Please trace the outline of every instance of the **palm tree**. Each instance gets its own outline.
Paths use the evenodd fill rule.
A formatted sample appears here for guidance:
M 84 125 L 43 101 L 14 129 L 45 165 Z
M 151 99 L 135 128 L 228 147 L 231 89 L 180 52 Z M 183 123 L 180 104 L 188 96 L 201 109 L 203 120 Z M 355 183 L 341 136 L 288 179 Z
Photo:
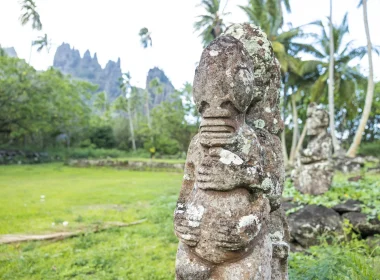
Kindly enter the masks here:
M 34 1 L 32 0 L 24 0 L 21 2 L 22 8 L 22 15 L 20 16 L 20 20 L 22 25 L 25 25 L 31 21 L 32 23 L 32 28 L 37 30 L 41 30 L 42 28 L 42 24 L 40 20 L 40 16 L 36 9 L 36 5 Z
M 139 33 L 141 45 L 144 47 L 142 48 L 148 48 L 149 46 L 152 47 L 152 43 L 151 32 L 149 32 L 148 28 L 144 27 L 140 29 Z
M 118 109 L 122 109 L 126 108 L 128 115 L 131 137 L 132 147 L 135 152 L 136 150 L 136 145 L 135 140 L 134 129 L 131 111 L 131 95 L 130 97 L 131 91 L 131 87 L 130 83 L 131 77 L 129 72 L 125 73 L 123 73 L 121 78 L 120 79 L 120 87 L 123 93 L 125 93 L 125 99 L 120 96 L 118 101 L 116 105 Z
M 332 0 L 330 0 L 330 6 L 329 29 L 329 35 L 330 39 L 329 44 L 329 69 L 328 92 L 329 115 L 329 123 L 332 140 L 334 151 L 336 153 L 340 150 L 340 146 L 337 140 L 335 132 L 335 125 L 334 102 L 334 46 L 334 36 L 333 32 L 332 13 Z
M 373 69 L 372 52 L 372 46 L 370 37 L 368 20 L 367 9 L 367 0 L 361 0 L 358 7 L 363 6 L 363 17 L 365 30 L 367 41 L 367 50 L 369 70 L 368 82 L 367 87 L 367 91 L 364 108 L 360 122 L 353 141 L 346 155 L 350 157 L 355 157 L 358 148 L 361 142 L 364 130 L 370 114 L 373 99 L 374 91 Z
M 272 43 L 272 46 L 276 57 L 280 63 L 283 76 L 287 73 L 289 69 L 293 67 L 294 62 L 293 58 L 303 47 L 304 45 L 294 41 L 294 39 L 307 37 L 309 35 L 302 32 L 302 26 L 301 26 L 285 31 L 281 29 L 283 25 L 283 15 L 281 2 L 284 2 L 287 11 L 290 12 L 289 0 L 249 0 L 248 6 L 239 6 L 246 14 L 250 22 L 258 26 L 267 34 L 268 38 Z
M 248 0 L 248 6 L 239 6 L 246 14 L 251 22 L 261 27 L 261 28 L 268 36 L 269 34 L 272 36 L 278 33 L 279 29 L 283 26 L 284 22 L 283 13 L 281 4 L 283 2 L 286 8 L 287 12 L 291 12 L 289 0 Z
M 50 40 L 49 41 L 46 33 L 44 36 L 39 36 L 36 41 L 32 41 L 32 46 L 38 46 L 37 51 L 39 52 L 44 48 L 48 49 L 47 50 L 48 53 L 50 50 L 51 43 Z
M 214 39 L 221 35 L 225 26 L 223 22 L 223 17 L 229 13 L 224 13 L 224 11 L 220 11 L 220 4 L 221 0 L 202 0 L 200 5 L 206 10 L 206 14 L 198 16 L 199 20 L 194 23 L 194 28 L 196 32 L 200 31 L 200 36 L 202 40 L 204 47 L 208 45 Z
M 22 0 L 21 3 L 21 7 L 22 13 L 20 17 L 21 24 L 24 25 L 29 24 L 27 23 L 32 22 L 32 29 L 38 30 L 42 30 L 42 24 L 41 22 L 39 13 L 37 11 L 37 7 L 34 1 L 35 0 Z M 47 38 L 47 34 L 46 33 L 43 37 L 41 36 L 36 40 L 31 42 L 31 46 L 29 58 L 29 62 L 28 62 L 30 65 L 32 51 L 32 47 L 36 45 L 38 45 L 39 46 L 37 50 L 39 53 L 45 46 L 49 52 L 50 47 L 50 43 Z
M 109 108 L 109 104 L 107 98 L 107 93 L 105 92 L 101 92 L 97 94 L 95 99 L 94 102 L 94 108 L 98 109 L 102 114 L 105 114 L 107 112 Z
M 321 61 L 322 68 L 320 76 L 313 86 L 311 92 L 311 99 L 325 101 L 324 96 L 328 93 L 328 97 L 331 135 L 335 136 L 335 114 L 333 105 L 346 110 L 346 115 L 353 115 L 357 114 L 357 110 L 356 103 L 351 101 L 356 99 L 356 94 L 357 84 L 364 81 L 365 77 L 362 75 L 357 67 L 349 66 L 349 63 L 356 58 L 361 59 L 367 52 L 366 47 L 361 47 L 353 48 L 353 41 L 343 45 L 344 38 L 349 32 L 347 16 L 346 13 L 341 24 L 337 25 L 332 24 L 327 27 L 320 21 L 316 24 L 321 28 L 321 35 L 314 46 L 308 46 L 307 51 L 312 54 Z M 336 140 L 334 146 L 335 152 L 339 152 L 339 145 Z M 332 26 L 331 34 L 327 35 L 326 30 Z M 329 66 L 328 68 L 326 58 L 329 58 Z M 330 47 L 333 42 L 334 48 Z M 330 58 L 333 58 L 333 65 Z M 328 87 L 325 86 L 328 80 Z
M 289 89 L 297 90 L 298 86 L 289 82 L 290 78 L 295 82 L 301 81 L 303 76 L 310 72 L 316 72 L 319 62 L 313 61 L 309 61 L 301 64 L 301 60 L 296 57 L 299 51 L 306 51 L 307 45 L 302 44 L 294 41 L 294 39 L 310 36 L 302 32 L 302 26 L 291 29 L 287 31 L 282 31 L 283 21 L 282 2 L 284 2 L 287 11 L 290 12 L 289 0 L 249 0 L 248 6 L 238 6 L 245 12 L 249 19 L 249 21 L 258 26 L 267 34 L 269 40 L 271 41 L 274 53 L 280 64 L 281 68 L 283 84 L 284 84 L 283 91 L 284 98 L 283 101 L 283 116 L 285 120 L 285 113 L 287 105 L 287 95 Z M 290 159 L 290 163 L 293 161 L 295 153 L 298 134 L 298 119 L 295 108 L 295 96 L 291 97 L 293 105 L 293 122 L 294 126 L 293 133 L 293 140 Z M 284 160 L 287 165 L 288 157 L 286 152 L 285 131 L 283 130 L 282 139 L 284 154 Z
M 160 81 L 159 78 L 156 77 L 150 81 L 148 86 L 151 91 L 156 95 L 157 94 L 162 94 L 163 92 L 163 86 Z M 150 110 L 150 93 L 148 89 L 147 88 L 145 99 L 146 97 L 146 102 L 145 104 L 147 113 L 148 125 L 149 129 L 152 130 L 152 124 Z
M 139 33 L 141 45 L 142 45 L 144 49 L 147 49 L 149 46 L 152 47 L 152 41 L 151 34 L 148 29 L 144 27 L 144 28 L 141 29 Z M 147 115 L 148 125 L 149 130 L 151 130 L 151 126 L 150 109 L 150 96 L 149 91 L 150 90 L 146 89 L 143 94 L 144 95 L 146 112 Z
M 299 135 L 299 130 L 298 117 L 299 113 L 304 113 L 297 105 L 297 103 L 306 104 L 310 103 L 310 92 L 313 85 L 319 76 L 319 70 L 320 62 L 315 60 L 304 61 L 299 58 L 292 58 L 292 66 L 287 74 L 287 80 L 285 85 L 284 83 L 284 94 L 290 95 L 291 106 L 292 114 L 293 132 L 292 143 L 290 152 L 289 157 L 289 163 L 291 166 L 294 162 L 297 152 L 299 149 L 300 141 L 302 141 L 305 133 L 305 124 L 301 138 Z

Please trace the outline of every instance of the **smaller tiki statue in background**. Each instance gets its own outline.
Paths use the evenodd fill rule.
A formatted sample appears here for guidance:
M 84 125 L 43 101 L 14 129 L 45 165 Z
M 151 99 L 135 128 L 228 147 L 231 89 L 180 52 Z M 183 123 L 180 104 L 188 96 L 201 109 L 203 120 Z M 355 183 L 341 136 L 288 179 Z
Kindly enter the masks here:
M 325 193 L 331 186 L 333 175 L 333 165 L 331 160 L 332 154 L 332 143 L 331 136 L 328 134 L 327 129 L 329 125 L 329 117 L 327 111 L 318 106 L 314 103 L 311 103 L 307 110 L 307 135 L 310 136 L 309 142 L 306 149 L 302 150 L 298 157 L 296 167 L 292 175 L 295 187 L 302 193 L 317 195 Z
M 287 279 L 288 232 L 284 214 L 281 208 L 281 194 L 283 189 L 284 173 L 281 145 L 279 134 L 283 126 L 279 108 L 280 70 L 271 45 L 265 34 L 257 27 L 247 24 L 230 26 L 223 35 L 209 44 L 202 54 L 200 62 L 195 73 L 193 96 L 202 118 L 199 132 L 190 143 L 186 161 L 183 182 L 174 217 L 175 232 L 180 240 L 177 253 L 176 266 L 176 279 L 181 280 L 237 279 L 242 280 L 282 280 Z

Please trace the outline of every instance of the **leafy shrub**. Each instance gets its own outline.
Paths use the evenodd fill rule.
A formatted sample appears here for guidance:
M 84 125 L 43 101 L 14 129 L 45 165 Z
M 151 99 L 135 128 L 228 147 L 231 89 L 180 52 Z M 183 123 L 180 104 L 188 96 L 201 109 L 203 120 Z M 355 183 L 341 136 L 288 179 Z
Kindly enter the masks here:
M 90 137 L 91 143 L 93 143 L 98 148 L 114 148 L 116 144 L 115 138 L 113 132 L 112 127 L 108 126 L 101 126 L 103 127 L 98 127 L 94 128 L 91 132 Z
M 96 146 L 92 143 L 90 139 L 86 139 L 84 140 L 79 143 L 79 147 L 82 148 L 95 148 Z
M 319 246 L 312 246 L 306 253 L 294 253 L 290 255 L 289 262 L 289 279 L 300 280 L 339 280 L 343 279 L 358 280 L 362 280 L 366 279 L 371 280 L 380 279 L 380 258 L 376 253 L 379 249 L 372 250 L 364 240 L 358 240 L 355 235 L 351 241 L 338 242 L 336 239 L 332 244 L 328 244 L 326 240 Z
M 135 151 L 129 151 L 128 153 L 128 157 L 143 158 L 150 158 L 150 152 L 149 154 L 148 150 L 144 149 L 138 149 Z
M 155 137 L 153 144 L 151 140 L 146 140 L 144 143 L 144 148 L 148 151 L 153 147 L 156 149 L 157 153 L 168 155 L 173 155 L 177 154 L 180 150 L 180 146 L 178 142 L 178 141 L 175 140 L 168 137 L 164 135 L 160 135 Z

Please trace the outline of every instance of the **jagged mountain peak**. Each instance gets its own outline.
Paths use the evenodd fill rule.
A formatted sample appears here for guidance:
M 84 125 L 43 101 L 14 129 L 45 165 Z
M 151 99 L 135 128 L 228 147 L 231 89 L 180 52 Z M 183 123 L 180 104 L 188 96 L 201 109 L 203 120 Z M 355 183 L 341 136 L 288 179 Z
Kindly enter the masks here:
M 92 58 L 91 55 L 90 50 L 86 50 L 81 58 L 79 51 L 72 48 L 66 43 L 64 43 L 58 47 L 54 57 L 53 67 L 54 67 L 60 70 L 64 73 L 80 79 L 83 79 L 99 86 L 99 91 L 103 91 L 107 92 L 108 100 L 112 101 L 120 95 L 119 83 L 118 81 L 122 74 L 120 67 L 120 59 L 116 62 L 110 60 L 104 70 L 101 66 L 98 61 L 97 53 L 96 52 Z M 111 64 L 112 71 L 108 68 Z
M 90 49 L 86 51 L 81 58 L 79 51 L 73 48 L 68 43 L 62 43 L 62 45 L 58 47 L 54 57 L 53 67 L 54 67 L 60 70 L 65 74 L 70 74 L 72 77 L 82 79 L 90 82 L 99 86 L 99 91 L 106 91 L 109 102 L 115 100 L 121 93 L 119 85 L 119 79 L 122 75 L 120 58 L 115 61 L 109 60 L 104 68 L 102 68 L 98 61 L 97 53 L 95 52 L 93 57 L 91 57 Z M 174 87 L 164 72 L 164 71 L 155 66 L 154 68 L 150 69 L 147 76 L 146 87 L 149 90 L 151 99 L 151 106 L 153 107 L 165 100 L 170 100 L 170 96 L 174 91 Z M 162 94 L 155 94 L 149 87 L 149 82 L 157 77 L 163 86 L 163 90 Z
M 172 84 L 169 79 L 165 74 L 163 70 L 162 70 L 157 67 L 151 68 L 148 72 L 146 83 L 146 87 L 149 91 L 152 101 L 152 107 L 156 106 L 157 105 L 163 101 L 172 99 L 171 98 L 171 96 L 175 90 L 174 86 Z M 158 79 L 163 86 L 163 92 L 160 94 L 154 94 L 153 90 L 149 88 L 149 85 L 151 81 L 156 78 L 158 78 Z
M 8 47 L 6 48 L 2 48 L 5 52 L 7 56 L 12 57 L 18 57 L 17 53 L 14 47 Z M 0 46 L 1 48 L 1 44 Z

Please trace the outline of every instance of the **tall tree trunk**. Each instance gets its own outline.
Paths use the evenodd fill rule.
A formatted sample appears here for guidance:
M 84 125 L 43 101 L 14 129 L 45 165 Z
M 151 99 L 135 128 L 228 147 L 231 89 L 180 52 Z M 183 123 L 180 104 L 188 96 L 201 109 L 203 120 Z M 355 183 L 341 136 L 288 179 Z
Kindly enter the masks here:
M 367 0 L 363 0 L 362 5 L 363 3 L 363 15 L 365 30 L 367 41 L 367 51 L 369 66 L 369 73 L 368 80 L 367 91 L 364 108 L 360 122 L 353 141 L 346 155 L 350 157 L 355 157 L 359 146 L 361 142 L 362 138 L 370 113 L 373 99 L 374 91 L 373 69 L 372 52 L 372 46 L 370 37 L 368 20 L 367 9 Z
M 129 123 L 131 134 L 132 147 L 134 151 L 136 151 L 136 147 L 135 140 L 134 131 L 133 122 L 130 106 L 130 100 L 127 100 L 127 107 Z
M 294 94 L 291 95 L 292 111 L 293 124 L 294 126 L 293 131 L 293 135 L 291 148 L 289 160 L 289 164 L 292 165 L 294 164 L 294 160 L 296 155 L 296 148 L 298 137 L 299 132 L 298 119 L 298 115 L 296 106 L 296 102 Z
M 287 79 L 287 75 L 285 72 L 285 74 L 283 77 L 283 86 L 284 84 L 283 93 L 283 106 L 282 108 L 283 120 L 285 123 L 286 115 L 285 117 L 286 113 L 287 92 L 286 83 Z M 286 146 L 286 138 L 285 134 L 286 126 L 284 126 L 284 129 L 282 133 L 281 134 L 281 138 L 283 154 L 284 164 L 286 167 L 288 164 L 288 160 L 289 162 Z
M 151 119 L 150 112 L 149 101 L 150 97 L 149 99 L 150 95 L 149 97 L 149 92 L 147 89 L 146 94 L 146 100 L 145 104 L 147 116 L 148 126 L 151 131 L 152 126 L 151 128 Z
M 289 161 L 288 158 L 286 146 L 285 127 L 281 134 L 281 138 L 283 154 L 285 168 L 287 166 Z
M 306 121 L 301 134 L 300 138 L 299 138 L 297 146 L 295 150 L 295 154 L 296 156 L 302 147 L 302 145 L 304 141 L 305 135 L 306 137 L 307 125 L 307 121 Z
M 331 133 L 334 150 L 334 153 L 337 153 L 340 149 L 339 144 L 336 137 L 335 130 L 335 125 L 334 102 L 334 38 L 333 34 L 332 11 L 332 0 L 330 0 L 330 15 L 329 34 L 330 42 L 329 75 L 328 95 L 329 107 L 330 129 Z

